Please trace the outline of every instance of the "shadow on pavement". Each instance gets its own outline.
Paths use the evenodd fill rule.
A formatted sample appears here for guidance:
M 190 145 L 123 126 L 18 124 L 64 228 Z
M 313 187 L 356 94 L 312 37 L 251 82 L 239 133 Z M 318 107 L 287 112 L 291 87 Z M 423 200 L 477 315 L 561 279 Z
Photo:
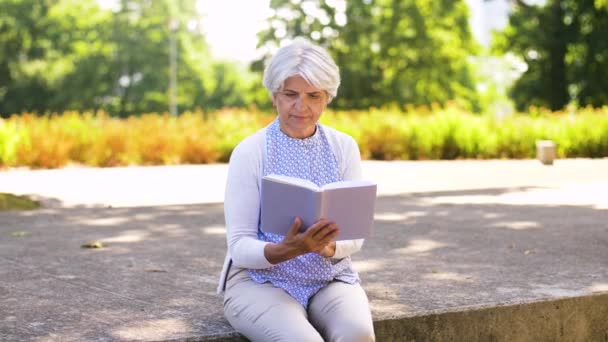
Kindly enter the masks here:
M 156 340 L 223 335 L 233 331 L 223 316 L 221 298 L 214 294 L 226 247 L 222 204 L 126 208 L 68 208 L 52 207 L 34 211 L 0 213 L 0 296 L 0 336 L 2 340 L 44 339 L 57 341 L 105 339 L 132 340 Z M 520 188 L 430 192 L 378 198 L 375 233 L 352 259 L 369 296 L 375 320 L 386 319 L 461 308 L 518 303 L 546 298 L 575 296 L 608 290 L 608 211 L 589 206 L 510 204 L 500 203 L 502 196 L 537 188 Z M 99 249 L 80 248 L 83 242 L 101 240 L 108 247 Z

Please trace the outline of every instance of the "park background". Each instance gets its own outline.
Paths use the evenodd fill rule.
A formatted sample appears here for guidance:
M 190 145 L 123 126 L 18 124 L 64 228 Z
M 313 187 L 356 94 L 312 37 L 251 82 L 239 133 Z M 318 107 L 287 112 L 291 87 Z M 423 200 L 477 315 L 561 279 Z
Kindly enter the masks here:
M 226 230 L 222 204 L 230 154 L 236 143 L 276 117 L 260 79 L 264 57 L 298 34 L 324 45 L 341 65 L 343 83 L 338 96 L 321 120 L 356 137 L 365 159 L 362 163 L 362 175 L 379 183 L 374 235 L 352 259 L 369 297 L 377 341 L 606 341 L 608 334 L 608 200 L 607 31 L 608 4 L 606 0 L 469 0 L 367 0 L 363 1 L 195 0 L 0 0 L 0 341 L 179 340 L 244 341 L 225 319 L 216 287 L 226 249 Z M 559 159 L 551 167 L 533 159 L 537 140 L 555 140 Z
M 558 157 L 608 157 L 608 2 L 604 0 L 469 1 L 459 0 L 285 0 L 259 1 L 220 1 L 120 0 L 0 0 L 0 167 L 56 168 L 71 165 L 103 166 L 187 164 L 226 162 L 236 143 L 275 118 L 269 95 L 260 83 L 264 64 L 275 50 L 299 35 L 326 47 L 341 68 L 342 86 L 321 121 L 351 134 L 358 142 L 364 159 L 396 160 L 534 158 L 537 140 L 554 140 Z M 237 58 L 218 52 L 220 45 L 242 55 Z M 252 51 L 235 49 L 258 41 Z

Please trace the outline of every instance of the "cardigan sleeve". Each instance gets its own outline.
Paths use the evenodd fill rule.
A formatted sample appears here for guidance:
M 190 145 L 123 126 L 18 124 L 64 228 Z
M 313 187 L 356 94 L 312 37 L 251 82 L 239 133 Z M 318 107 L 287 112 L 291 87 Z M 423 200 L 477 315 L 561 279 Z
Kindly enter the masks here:
M 233 263 L 237 267 L 254 269 L 267 268 L 273 266 L 266 258 L 264 254 L 264 248 L 267 243 L 258 239 L 257 234 L 260 210 L 259 167 L 262 158 L 255 145 L 255 140 L 251 139 L 240 144 L 234 149 L 230 159 L 224 202 L 224 208 L 227 236 L 227 243 Z
M 344 172 L 342 176 L 343 180 L 351 180 L 362 179 L 360 151 L 356 142 L 353 138 L 345 134 L 342 140 L 341 138 L 341 144 L 343 168 Z M 340 259 L 351 255 L 359 251 L 363 245 L 364 239 L 357 239 L 355 240 L 341 240 L 336 242 L 336 250 L 333 258 Z

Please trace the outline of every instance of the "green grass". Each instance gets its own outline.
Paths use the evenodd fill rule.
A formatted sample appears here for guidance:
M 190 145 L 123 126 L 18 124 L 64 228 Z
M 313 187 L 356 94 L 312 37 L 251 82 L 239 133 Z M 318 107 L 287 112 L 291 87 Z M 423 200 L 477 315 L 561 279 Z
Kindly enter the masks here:
M 29 210 L 36 209 L 40 207 L 40 203 L 32 200 L 25 196 L 17 196 L 12 194 L 4 193 L 0 193 L 0 211 L 17 210 Z

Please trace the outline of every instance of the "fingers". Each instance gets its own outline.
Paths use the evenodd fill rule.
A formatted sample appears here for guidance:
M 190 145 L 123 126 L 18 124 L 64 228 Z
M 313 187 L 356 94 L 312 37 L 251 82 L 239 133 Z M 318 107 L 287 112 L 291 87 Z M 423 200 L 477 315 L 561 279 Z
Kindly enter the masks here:
M 322 240 L 317 241 L 317 245 L 319 248 L 319 250 L 323 250 L 324 249 L 331 244 L 338 235 L 338 231 L 335 231 L 330 234 L 326 235 Z
M 315 238 L 311 238 L 314 242 L 314 248 L 310 251 L 318 253 L 323 256 L 329 257 L 334 255 L 335 251 L 335 244 L 334 239 L 339 235 L 339 230 L 335 224 L 332 224 L 325 226 L 325 229 L 321 231 L 328 231 L 328 233 L 322 236 L 322 233 L 318 233 Z M 331 225 L 335 226 L 335 229 L 330 230 Z M 314 239 L 321 236 L 322 238 L 318 240 Z M 334 247 L 332 249 L 332 243 Z
M 321 251 L 337 237 L 339 233 L 339 227 L 333 222 L 323 219 L 321 219 L 310 227 L 303 235 L 309 242 L 309 250 L 313 252 L 317 252 Z
M 331 222 L 325 219 L 321 219 L 311 226 L 306 232 L 306 234 L 318 241 L 324 240 L 327 236 L 336 235 L 337 237 L 338 226 L 333 222 Z
M 331 223 L 327 220 L 325 219 L 321 219 L 309 227 L 306 231 L 306 234 L 312 237 L 313 237 L 323 230 L 323 229 Z
M 333 241 L 329 243 L 320 251 L 317 253 L 325 257 L 332 257 L 335 255 L 336 249 L 336 243 L 337 242 Z
M 301 254 L 312 252 L 320 252 L 332 242 L 339 235 L 339 228 L 335 223 L 322 219 L 312 225 L 305 232 L 299 232 L 304 222 L 298 217 L 296 217 L 293 223 L 283 241 L 283 243 L 291 246 L 296 249 L 301 251 Z
M 332 241 L 338 235 L 339 231 L 339 229 L 336 224 L 333 223 L 328 225 L 313 237 L 318 241 L 322 243 Z
M 302 221 L 299 217 L 295 217 L 294 221 L 287 234 L 287 236 L 294 236 L 298 234 L 302 225 Z

